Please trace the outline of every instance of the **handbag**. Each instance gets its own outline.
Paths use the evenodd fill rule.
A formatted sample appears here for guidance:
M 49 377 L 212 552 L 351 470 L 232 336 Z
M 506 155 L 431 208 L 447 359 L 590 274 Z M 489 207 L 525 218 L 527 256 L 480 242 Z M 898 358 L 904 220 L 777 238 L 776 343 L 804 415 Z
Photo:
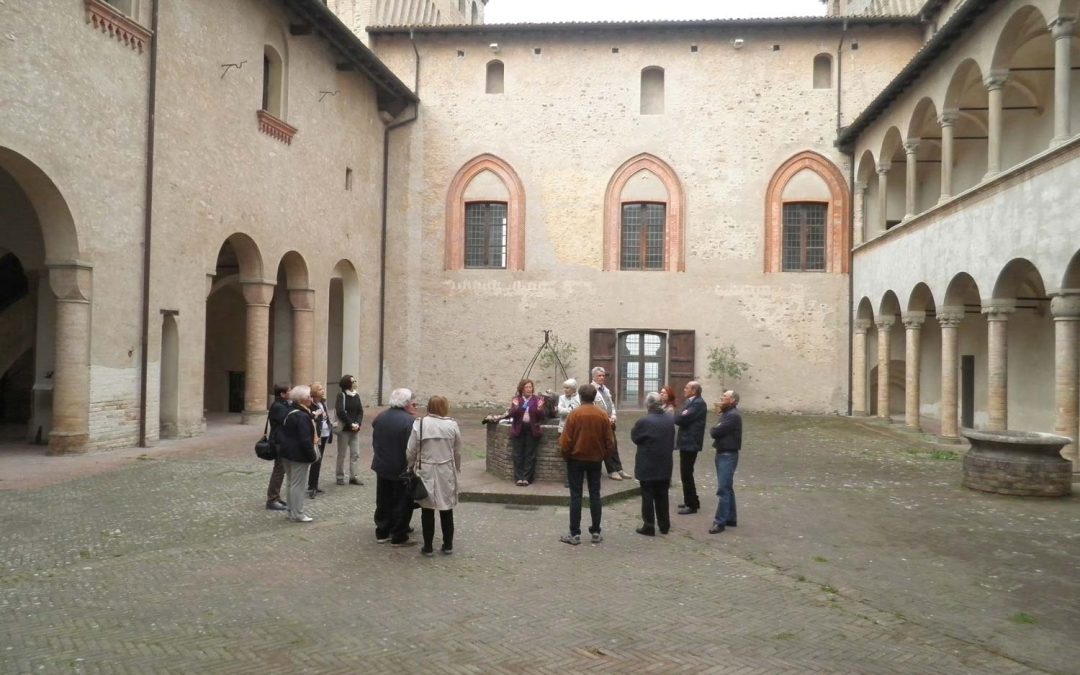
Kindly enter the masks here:
M 268 461 L 275 461 L 278 456 L 276 444 L 271 442 L 268 436 L 269 426 L 269 413 L 264 428 L 264 433 L 255 445 L 255 451 L 257 456 L 261 459 Z
M 401 474 L 400 479 L 407 494 L 412 501 L 419 501 L 428 498 L 429 494 L 421 478 L 417 473 L 421 464 L 422 444 L 423 438 L 422 434 L 423 418 L 421 418 L 420 423 L 417 461 L 415 470 L 411 467 L 408 468 Z

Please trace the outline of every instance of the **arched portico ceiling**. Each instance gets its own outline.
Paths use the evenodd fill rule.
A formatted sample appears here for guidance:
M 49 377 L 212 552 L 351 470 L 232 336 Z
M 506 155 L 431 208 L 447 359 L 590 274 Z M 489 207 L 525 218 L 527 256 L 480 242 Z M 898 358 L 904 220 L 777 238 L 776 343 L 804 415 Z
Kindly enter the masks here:
M 9 148 L 0 146 L 0 171 L 5 171 L 12 177 L 28 198 L 37 216 L 44 243 L 46 260 L 53 261 L 85 260 L 81 254 L 76 226 L 68 205 L 55 183 L 39 166 L 23 155 Z
M 335 265 L 332 271 L 331 277 L 340 279 L 347 284 L 350 282 L 358 283 L 358 274 L 354 265 L 348 259 L 340 259 Z
M 285 274 L 287 289 L 291 290 L 306 289 L 310 288 L 309 284 L 308 267 L 303 257 L 297 251 L 288 251 L 282 258 L 279 265 L 279 269 L 283 269 Z
M 982 70 L 974 59 L 966 59 L 957 66 L 947 88 L 944 103 L 941 108 L 943 112 L 956 111 L 959 115 L 956 132 L 958 136 L 971 132 L 986 135 L 986 124 L 987 116 L 985 110 L 988 104 L 988 96 L 983 80 Z
M 908 311 L 923 311 L 934 310 L 936 307 L 932 292 L 927 284 L 923 282 L 918 282 L 910 294 L 907 306 Z
M 859 159 L 856 172 L 857 180 L 866 183 L 872 182 L 876 177 L 876 163 L 874 155 L 872 151 L 868 149 L 862 153 Z
M 242 281 L 255 281 L 264 279 L 262 255 L 257 245 L 251 237 L 243 233 L 234 233 L 227 238 L 218 249 L 215 259 L 215 273 L 219 275 L 237 273 Z
M 976 282 L 968 273 L 962 272 L 955 275 L 948 285 L 945 295 L 944 306 L 963 306 L 967 305 L 977 307 L 981 306 L 981 296 Z
M 887 131 L 883 140 L 881 150 L 879 156 L 880 158 L 879 165 L 886 166 L 893 161 L 898 152 L 902 155 L 903 138 L 898 128 L 894 126 Z
M 1049 39 L 1049 30 L 1047 20 L 1039 9 L 1031 5 L 1027 5 L 1016 10 L 1004 26 L 996 44 L 991 63 L 991 71 L 1005 71 L 1017 65 L 1024 65 L 1023 61 L 1033 58 L 1038 58 L 1040 54 L 1032 54 L 1028 46 L 1039 38 Z M 1049 44 L 1050 54 L 1049 63 L 1053 64 L 1052 44 Z M 1046 62 L 1045 58 L 1039 60 Z
M 994 287 L 993 294 L 993 299 L 1034 300 L 1046 300 L 1045 286 L 1041 275 L 1035 266 L 1027 259 L 1017 258 L 1006 264 L 999 275 Z
M 867 320 L 872 321 L 875 314 L 871 301 L 865 295 L 859 302 L 856 314 L 856 318 L 862 320 Z
M 938 120 L 938 114 L 936 105 L 930 97 L 925 97 L 916 104 L 909 122 L 907 135 L 908 139 L 918 138 L 922 139 L 940 137 L 940 126 Z
M 879 308 L 879 315 L 883 317 L 891 316 L 895 316 L 901 313 L 901 306 L 895 293 L 891 290 L 884 292 Z
M 1080 289 L 1080 249 L 1073 256 L 1068 265 L 1062 279 L 1061 286 L 1062 289 Z

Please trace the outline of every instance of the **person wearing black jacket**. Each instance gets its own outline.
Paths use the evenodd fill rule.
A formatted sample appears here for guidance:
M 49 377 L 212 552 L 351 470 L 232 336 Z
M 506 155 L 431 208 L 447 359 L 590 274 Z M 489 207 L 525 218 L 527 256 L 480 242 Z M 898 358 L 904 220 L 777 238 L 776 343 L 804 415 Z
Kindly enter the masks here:
M 374 516 L 377 543 L 390 542 L 392 546 L 404 546 L 416 543 L 408 537 L 412 512 L 412 501 L 400 479 L 407 466 L 406 453 L 413 426 L 416 404 L 411 390 L 404 388 L 392 390 L 388 403 L 390 407 L 378 415 L 372 423 L 373 458 L 371 468 L 376 474 L 376 505 Z
M 637 533 L 647 536 L 654 536 L 657 524 L 662 535 L 670 531 L 668 494 L 673 466 L 672 448 L 675 440 L 675 428 L 673 418 L 666 414 L 661 394 L 654 392 L 647 395 L 646 402 L 648 414 L 637 421 L 631 431 L 631 439 L 637 447 L 634 472 L 641 487 L 643 527 L 635 529 Z
M 310 387 L 303 385 L 298 385 L 288 392 L 294 407 L 288 412 L 282 425 L 279 448 L 287 479 L 288 519 L 294 522 L 311 522 L 313 518 L 303 513 L 309 466 L 319 458 L 317 435 L 314 419 L 311 410 L 313 404 Z
M 698 381 L 689 381 L 684 388 L 685 403 L 681 411 L 675 415 L 674 424 L 679 427 L 676 445 L 680 456 L 680 476 L 683 488 L 684 500 L 679 506 L 678 513 L 683 515 L 696 513 L 701 506 L 694 480 L 694 468 L 698 455 L 703 447 L 706 419 L 708 410 L 706 402 L 701 398 L 702 388 Z
M 341 391 L 336 397 L 335 410 L 340 429 L 338 433 L 338 449 L 336 463 L 336 481 L 338 485 L 345 485 L 344 459 L 346 450 L 349 454 L 349 485 L 364 485 L 359 476 L 359 457 L 360 451 L 359 430 L 363 420 L 364 412 L 361 400 L 357 388 L 357 380 L 352 376 L 347 374 L 342 377 L 339 383 Z
M 737 517 L 735 493 L 733 487 L 733 478 L 738 462 L 742 439 L 742 421 L 741 414 L 738 410 L 739 396 L 733 389 L 724 392 L 719 403 L 721 418 L 718 424 L 712 427 L 710 433 L 716 453 L 715 463 L 718 483 L 718 503 L 712 526 L 708 529 L 710 534 L 722 533 L 726 528 L 737 526 Z
M 276 444 L 280 436 L 281 427 L 287 414 L 292 407 L 288 397 L 289 391 L 289 386 L 285 384 L 275 384 L 274 389 L 274 400 L 268 412 L 269 426 L 269 439 Z M 266 510 L 285 511 L 288 505 L 281 499 L 280 493 L 285 474 L 284 466 L 279 455 L 274 461 L 272 472 L 269 482 L 267 491 Z

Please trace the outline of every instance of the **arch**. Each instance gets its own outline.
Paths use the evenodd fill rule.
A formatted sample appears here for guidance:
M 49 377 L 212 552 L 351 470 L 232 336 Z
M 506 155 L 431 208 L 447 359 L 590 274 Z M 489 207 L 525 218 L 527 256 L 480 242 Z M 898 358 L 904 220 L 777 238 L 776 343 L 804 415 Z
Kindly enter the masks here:
M 360 374 L 361 293 L 359 279 L 355 268 L 349 260 L 343 259 L 338 261 L 333 269 L 329 283 L 328 302 L 328 329 L 326 381 L 328 397 L 335 397 L 339 392 L 338 382 L 344 374 Z
M 832 89 L 832 58 L 831 54 L 825 53 L 820 53 L 813 58 L 812 80 L 814 89 Z
M 1017 9 L 1010 17 L 1003 27 L 996 43 L 991 61 L 991 70 L 1008 70 L 1014 57 L 1019 49 L 1032 40 L 1041 35 L 1049 35 L 1048 22 L 1038 8 L 1031 5 L 1026 5 Z
M 895 292 L 888 290 L 883 295 L 879 305 L 878 315 L 882 317 L 891 316 L 895 316 L 901 313 L 901 306 Z
M 930 97 L 924 97 L 915 105 L 908 125 L 907 136 L 908 142 L 917 143 L 915 171 L 915 200 L 913 213 L 919 213 L 929 209 L 939 202 L 941 191 L 942 167 L 941 137 L 942 133 L 936 105 Z
M 486 78 L 485 93 L 490 94 L 500 94 L 504 93 L 504 65 L 502 61 L 495 59 L 488 62 L 486 66 Z
M 977 284 L 971 275 L 965 272 L 960 272 L 953 277 L 946 289 L 944 306 L 972 306 L 979 307 L 981 302 L 981 295 Z
M 179 431 L 179 351 L 179 332 L 175 316 L 171 314 L 165 314 L 162 319 L 161 351 L 159 385 L 159 434 L 161 438 L 172 438 L 177 436 Z
M 210 267 L 210 273 L 222 277 L 222 272 L 239 274 L 239 282 L 264 281 L 264 267 L 262 254 L 254 240 L 245 233 L 238 232 L 232 234 L 218 247 L 214 266 Z
M 879 154 L 880 159 L 879 164 L 882 167 L 888 167 L 894 159 L 897 152 L 902 151 L 903 139 L 898 128 L 894 126 L 888 129 L 883 139 L 881 148 Z
M 670 165 L 652 154 L 642 153 L 623 163 L 614 173 L 607 186 L 604 202 L 604 245 L 603 270 L 611 271 L 620 269 L 620 240 L 623 192 L 631 178 L 642 171 L 648 171 L 658 178 L 667 192 L 665 228 L 664 271 L 685 271 L 684 246 L 685 235 L 684 230 L 685 193 L 680 180 Z
M 644 115 L 663 114 L 664 110 L 665 84 L 665 73 L 663 68 L 658 66 L 649 66 L 641 69 L 640 80 L 640 113 Z
M 934 101 L 927 96 L 918 101 L 913 110 L 909 121 L 907 135 L 907 139 L 925 138 L 930 134 L 936 134 L 939 129 L 937 110 Z
M 935 302 L 932 292 L 927 284 L 922 281 L 916 284 L 911 293 L 907 305 L 907 311 L 932 311 L 935 307 Z
M 1067 266 L 1062 278 L 1060 289 L 1080 289 L 1080 249 L 1073 256 Z
M 261 109 L 282 120 L 286 118 L 285 73 L 285 62 L 281 55 L 275 47 L 268 44 L 264 46 L 262 78 L 262 96 Z
M 488 170 L 499 178 L 509 193 L 507 208 L 507 248 L 506 269 L 520 271 L 524 269 L 525 255 L 525 189 L 519 176 L 507 162 L 493 154 L 482 154 L 467 162 L 455 175 L 448 190 L 446 205 L 446 233 L 444 266 L 446 270 L 464 269 L 465 262 L 465 191 L 472 179 Z
M 473 0 L 471 7 L 471 12 L 470 23 L 474 25 L 479 23 L 479 13 L 477 3 Z
M 875 313 L 872 303 L 868 297 L 863 296 L 858 303 L 856 313 L 856 319 L 863 320 L 873 321 Z
M 826 218 L 825 273 L 848 273 L 848 256 L 851 246 L 849 230 L 849 215 L 850 194 L 845 180 L 839 168 L 825 157 L 813 151 L 804 151 L 793 156 L 783 163 L 773 175 L 766 190 L 765 203 L 765 249 L 764 272 L 781 272 L 782 266 L 783 192 L 789 181 L 803 170 L 813 171 L 828 185 L 830 196 Z
M 309 282 L 308 267 L 304 257 L 293 249 L 284 254 L 280 262 L 280 266 L 284 268 L 287 289 L 292 290 L 309 289 Z
M 31 203 L 40 228 L 47 260 L 80 260 L 80 248 L 76 226 L 67 202 L 56 185 L 38 165 L 25 156 L 9 148 L 0 146 L 0 169 L 9 174 Z
M 1008 262 L 999 274 L 993 290 L 993 299 L 1019 299 L 1045 301 L 1046 297 L 1045 285 L 1037 268 L 1029 260 L 1022 258 L 1015 258 Z

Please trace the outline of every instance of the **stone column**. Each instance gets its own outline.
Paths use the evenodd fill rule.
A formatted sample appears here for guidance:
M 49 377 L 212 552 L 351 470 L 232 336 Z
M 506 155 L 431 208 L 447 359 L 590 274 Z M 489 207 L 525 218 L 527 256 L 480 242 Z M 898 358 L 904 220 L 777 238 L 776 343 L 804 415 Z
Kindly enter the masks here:
M 1078 377 L 1078 344 L 1080 344 L 1080 292 L 1066 295 L 1059 295 L 1051 299 L 1051 312 L 1054 320 L 1055 332 L 1055 433 L 1072 438 L 1073 442 L 1064 448 L 1062 453 L 1064 457 L 1072 462 L 1074 472 L 1080 471 L 1080 454 L 1078 448 L 1080 437 L 1080 423 L 1077 418 L 1080 411 L 1080 377 Z
M 1007 429 L 1007 396 L 1008 348 L 1007 341 L 1008 317 L 1014 310 L 1016 303 L 1012 300 L 999 300 L 995 299 L 983 303 L 982 311 L 988 323 L 988 411 L 989 419 L 987 429 L 991 431 L 1002 431 Z
M 314 289 L 290 289 L 288 293 L 292 310 L 292 352 L 291 379 L 294 384 L 305 384 L 310 385 L 313 381 L 313 346 L 314 316 L 313 309 Z
M 242 416 L 242 424 L 262 424 L 267 411 L 268 394 L 267 371 L 269 352 L 270 306 L 276 284 L 264 281 L 242 281 L 241 285 L 246 303 L 246 361 L 244 410 Z
M 902 320 L 906 330 L 905 353 L 905 426 L 914 429 L 920 429 L 920 394 L 921 328 L 925 320 L 925 311 L 912 311 L 902 314 Z
M 884 162 L 878 166 L 877 172 L 879 177 L 878 184 L 878 194 L 879 198 L 877 224 L 879 228 L 879 233 L 884 233 L 887 229 L 888 195 L 888 175 L 892 163 Z
M 953 182 L 952 177 L 954 157 L 954 124 L 960 114 L 955 110 L 943 111 L 939 119 L 941 127 L 942 142 L 941 151 L 941 191 L 939 199 L 939 203 L 946 201 L 952 197 Z
M 921 139 L 913 138 L 904 143 L 906 162 L 905 209 L 904 220 L 912 218 L 916 214 L 917 188 L 917 152 Z
M 1008 76 L 1008 71 L 991 71 L 984 79 L 984 83 L 988 91 L 988 145 L 987 172 L 983 180 L 987 180 L 998 174 L 1001 169 L 1001 142 L 1003 115 L 1003 88 Z
M 895 316 L 878 317 L 875 323 L 878 330 L 877 340 L 878 356 L 877 403 L 878 410 L 877 417 L 882 419 L 889 420 L 889 386 L 891 339 L 891 329 L 895 322 Z
M 959 327 L 965 315 L 965 308 L 961 306 L 947 307 L 938 308 L 937 318 L 941 328 L 941 436 L 946 439 L 955 440 L 959 439 L 958 409 Z
M 853 197 L 853 208 L 855 220 L 853 227 L 853 245 L 859 245 L 869 238 L 866 230 L 868 218 L 866 212 L 866 201 L 867 183 L 858 181 L 854 183 L 855 190 Z
M 89 438 L 91 304 L 92 290 L 92 266 L 78 261 L 46 262 L 49 272 L 49 284 L 55 296 L 55 355 L 53 381 L 52 425 L 50 433 L 48 454 L 55 455 L 86 452 Z
M 1055 53 L 1054 80 L 1054 98 L 1055 104 L 1054 115 L 1054 136 L 1051 142 L 1051 146 L 1059 145 L 1071 137 L 1070 123 L 1071 69 L 1071 50 L 1077 22 L 1071 17 L 1059 17 L 1051 23 L 1051 27 Z
M 867 319 L 857 319 L 854 323 L 854 327 L 852 363 L 852 416 L 866 416 L 866 338 L 868 330 L 871 325 L 871 321 Z

